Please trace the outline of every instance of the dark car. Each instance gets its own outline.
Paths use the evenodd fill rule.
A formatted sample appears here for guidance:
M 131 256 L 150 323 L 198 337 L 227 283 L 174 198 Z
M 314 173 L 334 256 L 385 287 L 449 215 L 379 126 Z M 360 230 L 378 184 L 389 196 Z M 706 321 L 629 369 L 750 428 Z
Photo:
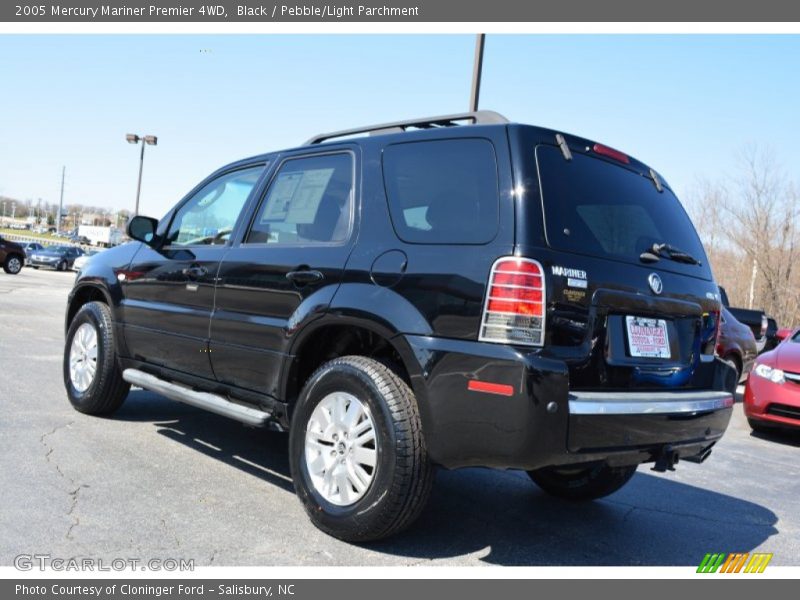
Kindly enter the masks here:
M 699 237 L 670 187 L 656 171 L 623 153 L 593 141 L 527 125 L 512 124 L 496 113 L 480 112 L 374 126 L 317 136 L 300 147 L 253 157 L 225 166 L 205 179 L 159 221 L 137 215 L 127 229 L 134 242 L 105 251 L 83 266 L 68 300 L 63 370 L 68 399 L 79 412 L 113 414 L 135 385 L 252 425 L 289 431 L 289 460 L 295 489 L 313 523 L 327 533 L 349 541 L 375 540 L 403 530 L 419 515 L 429 497 L 435 464 L 450 468 L 477 466 L 524 469 L 543 491 L 572 500 L 590 500 L 611 494 L 630 480 L 639 464 L 649 462 L 659 471 L 671 470 L 679 459 L 702 463 L 726 429 L 732 410 L 736 371 L 714 355 L 722 304 Z
M 31 254 L 29 262 L 32 267 L 37 269 L 41 267 L 51 268 L 59 271 L 63 271 L 71 269 L 76 258 L 82 255 L 84 252 L 81 248 L 70 246 L 50 246 Z
M 22 245 L 22 247 L 25 253 L 26 260 L 25 262 L 26 266 L 30 266 L 30 257 L 34 252 L 39 251 L 44 249 L 43 245 L 37 242 L 29 242 Z
M 7 240 L 0 236 L 0 264 L 5 272 L 9 274 L 18 274 L 21 270 L 25 261 L 25 251 L 21 245 L 13 241 Z
M 758 353 L 756 341 L 751 329 L 737 320 L 727 308 L 723 307 L 722 314 L 722 320 L 717 348 L 717 353 L 723 360 L 727 361 L 737 370 L 737 382 L 743 380 L 750 372 Z
M 769 341 L 768 336 L 769 318 L 764 311 L 757 309 L 748 309 L 733 307 L 730 304 L 727 293 L 724 287 L 719 286 L 722 304 L 735 319 L 750 328 L 756 341 L 757 349 L 759 353 L 765 351 L 767 345 Z

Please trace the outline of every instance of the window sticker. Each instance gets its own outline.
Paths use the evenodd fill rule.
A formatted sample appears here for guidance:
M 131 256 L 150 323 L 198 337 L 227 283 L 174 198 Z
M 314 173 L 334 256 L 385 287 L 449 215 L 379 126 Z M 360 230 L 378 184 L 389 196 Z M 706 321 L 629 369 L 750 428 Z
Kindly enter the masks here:
M 276 180 L 268 202 L 261 219 L 261 223 L 266 223 L 270 221 L 285 221 L 294 194 L 303 177 L 303 172 L 280 173 Z
M 282 222 L 286 221 L 296 224 L 308 224 L 314 222 L 323 195 L 334 172 L 333 168 L 288 172 L 279 174 L 274 185 L 260 222 L 264 224 L 271 222 Z
M 314 222 L 322 198 L 334 171 L 332 168 L 305 171 L 301 182 L 296 190 L 291 203 L 287 219 L 291 222 L 298 224 L 309 224 Z

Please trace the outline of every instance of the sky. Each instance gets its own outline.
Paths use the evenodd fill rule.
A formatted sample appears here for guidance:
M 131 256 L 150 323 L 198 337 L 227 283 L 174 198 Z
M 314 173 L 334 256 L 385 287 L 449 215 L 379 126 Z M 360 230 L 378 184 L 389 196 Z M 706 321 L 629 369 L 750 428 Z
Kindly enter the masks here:
M 67 167 L 64 202 L 133 210 L 140 150 L 125 142 L 125 133 L 158 135 L 158 145 L 146 148 L 140 213 L 160 217 L 208 173 L 239 158 L 301 144 L 315 133 L 386 121 L 464 111 L 468 107 L 475 36 L 467 35 L 0 35 L 0 196 L 58 202 L 62 166 Z M 699 179 L 714 180 L 736 176 L 736 156 L 751 144 L 768 149 L 791 175 L 798 180 L 800 116 L 800 35 L 502 35 L 487 35 L 480 107 L 498 111 L 513 121 L 540 125 L 593 139 L 627 152 L 657 169 L 680 195 L 691 195 Z

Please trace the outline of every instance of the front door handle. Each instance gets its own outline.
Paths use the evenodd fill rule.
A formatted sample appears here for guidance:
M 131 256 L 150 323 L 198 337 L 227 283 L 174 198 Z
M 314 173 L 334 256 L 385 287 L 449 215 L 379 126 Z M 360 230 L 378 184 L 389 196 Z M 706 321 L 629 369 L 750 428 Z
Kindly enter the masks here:
M 306 284 L 321 281 L 324 277 L 323 273 L 317 270 L 299 270 L 297 271 L 291 271 L 286 273 L 286 278 L 291 281 L 297 284 Z
M 191 279 L 198 279 L 206 275 L 208 272 L 206 268 L 198 265 L 194 265 L 183 269 L 182 272 L 183 275 Z

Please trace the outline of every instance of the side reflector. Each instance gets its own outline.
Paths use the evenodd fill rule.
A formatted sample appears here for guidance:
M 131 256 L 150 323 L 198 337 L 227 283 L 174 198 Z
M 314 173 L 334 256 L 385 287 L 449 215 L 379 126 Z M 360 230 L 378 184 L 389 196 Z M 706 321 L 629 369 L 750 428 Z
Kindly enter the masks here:
M 500 384 L 474 380 L 470 380 L 468 383 L 468 390 L 478 392 L 483 392 L 498 395 L 507 396 L 511 396 L 514 394 L 514 390 L 513 386 L 505 384 Z
M 629 157 L 625 154 L 613 148 L 599 144 L 595 144 L 593 147 L 593 151 L 598 154 L 603 155 L 623 163 L 627 164 L 631 163 Z

